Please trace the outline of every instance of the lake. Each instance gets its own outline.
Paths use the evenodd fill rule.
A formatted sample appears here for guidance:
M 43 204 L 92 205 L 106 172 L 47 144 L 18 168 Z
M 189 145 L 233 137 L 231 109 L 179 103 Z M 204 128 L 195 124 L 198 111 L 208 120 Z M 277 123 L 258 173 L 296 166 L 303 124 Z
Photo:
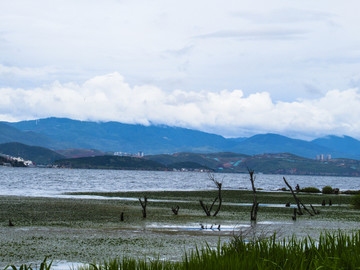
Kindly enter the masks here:
M 18 168 L 0 167 L 0 195 L 36 196 L 53 197 L 57 197 L 66 192 L 104 192 L 127 191 L 143 191 L 190 190 L 207 190 L 216 189 L 214 184 L 209 179 L 207 173 L 187 172 L 139 171 L 111 170 L 62 169 L 42 168 Z M 312 186 L 320 189 L 327 185 L 344 190 L 360 190 L 360 177 L 305 176 L 292 175 L 285 177 L 294 188 L 297 183 L 302 187 L 307 187 Z M 221 174 L 217 173 L 214 178 L 223 182 L 223 189 L 250 189 L 251 187 L 248 174 Z M 265 190 L 276 190 L 285 186 L 284 181 L 282 179 L 283 175 L 275 175 L 257 174 L 255 183 L 256 187 Z

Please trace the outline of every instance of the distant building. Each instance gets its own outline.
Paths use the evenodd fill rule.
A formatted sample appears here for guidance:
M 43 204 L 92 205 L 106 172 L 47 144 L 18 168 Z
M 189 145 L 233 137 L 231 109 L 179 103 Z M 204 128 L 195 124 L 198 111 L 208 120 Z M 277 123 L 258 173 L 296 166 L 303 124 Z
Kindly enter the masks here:
M 123 152 L 114 152 L 114 154 L 112 155 L 117 156 L 123 156 L 138 157 L 143 157 L 144 155 L 145 154 L 141 151 L 140 151 L 136 154 L 129 153 Z
M 323 154 L 320 154 L 316 155 L 316 160 L 320 161 L 324 161 L 325 159 L 325 155 Z M 331 160 L 332 156 L 331 158 L 331 154 L 327 154 L 326 156 L 326 160 Z

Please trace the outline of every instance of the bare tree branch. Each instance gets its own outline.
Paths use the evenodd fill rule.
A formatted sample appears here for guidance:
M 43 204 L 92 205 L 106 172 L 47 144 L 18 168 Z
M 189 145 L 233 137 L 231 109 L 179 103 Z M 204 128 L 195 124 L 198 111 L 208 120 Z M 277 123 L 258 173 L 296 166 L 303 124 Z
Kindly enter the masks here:
M 301 207 L 302 206 L 306 212 L 307 211 L 312 217 L 313 215 L 306 207 L 296 195 L 294 192 L 294 191 L 290 185 L 285 178 L 284 176 L 283 179 L 285 183 L 289 188 L 297 204 L 298 209 L 298 213 L 299 215 L 303 215 L 303 213 Z
M 219 201 L 219 203 L 216 210 L 213 215 L 214 216 L 216 216 L 219 212 L 222 205 L 222 182 L 217 181 L 214 174 L 209 173 L 208 176 L 211 181 L 215 184 L 218 190 L 218 194 L 217 196 L 213 201 L 210 207 L 210 209 L 204 204 L 202 200 L 199 201 L 202 208 L 206 214 L 207 216 L 211 216 L 211 212 L 218 199 Z

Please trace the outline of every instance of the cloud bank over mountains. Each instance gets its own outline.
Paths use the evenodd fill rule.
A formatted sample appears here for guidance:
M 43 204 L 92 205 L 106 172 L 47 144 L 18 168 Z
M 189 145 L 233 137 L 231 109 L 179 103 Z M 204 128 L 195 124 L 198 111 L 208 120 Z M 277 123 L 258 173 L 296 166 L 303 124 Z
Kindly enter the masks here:
M 360 125 L 358 119 L 360 112 L 360 92 L 358 88 L 343 90 L 331 90 L 320 97 L 312 99 L 300 99 L 291 102 L 281 101 L 274 101 L 268 92 L 258 92 L 246 96 L 242 90 L 235 89 L 216 91 L 189 91 L 179 90 L 167 91 L 153 85 L 138 85 L 132 86 L 118 73 L 113 73 L 102 76 L 96 76 L 82 83 L 64 83 L 56 82 L 44 86 L 27 89 L 22 88 L 0 87 L 0 120 L 7 121 L 16 121 L 50 117 L 64 117 L 81 120 L 100 121 L 115 121 L 132 124 L 162 124 L 197 129 L 222 135 L 228 137 L 236 137 L 247 136 L 259 133 L 273 132 L 297 138 L 312 138 L 330 134 L 341 135 L 345 134 L 359 139 Z
M 12 1 L 0 1 L 0 87 L 23 88 L 33 88 L 56 81 L 81 83 L 89 78 L 118 71 L 132 85 L 153 84 L 168 92 L 177 89 L 192 91 L 204 89 L 214 92 L 224 89 L 242 89 L 245 96 L 258 92 L 269 92 L 273 100 L 293 101 L 300 97 L 308 99 L 321 98 L 328 90 L 360 87 L 360 37 L 358 33 L 360 1 L 356 0 L 340 1 L 320 0 L 316 1 L 250 0 L 237 1 L 205 0 L 190 0 L 176 1 L 156 0 L 120 1 L 116 0 L 88 1 L 55 0 L 50 2 L 45 0 L 16 0 Z

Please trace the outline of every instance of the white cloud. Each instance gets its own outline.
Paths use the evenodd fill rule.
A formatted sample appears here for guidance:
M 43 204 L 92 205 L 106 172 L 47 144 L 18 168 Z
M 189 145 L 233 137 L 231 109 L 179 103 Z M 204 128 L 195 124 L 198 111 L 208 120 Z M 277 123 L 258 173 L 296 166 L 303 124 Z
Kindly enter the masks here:
M 360 38 L 358 31 L 360 2 L 356 0 L 340 1 L 319 0 L 315 1 L 252 0 L 174 1 L 157 0 L 151 1 L 128 1 L 106 0 L 102 1 L 34 0 L 0 1 L 0 68 L 8 70 L 0 78 L 0 87 L 23 88 L 35 87 L 55 80 L 79 82 L 96 75 L 119 71 L 132 84 L 155 84 L 165 90 L 182 89 L 186 91 L 197 89 L 243 89 L 246 95 L 259 91 L 268 91 L 275 100 L 294 100 L 299 97 L 313 98 L 313 93 L 306 85 L 310 83 L 313 89 L 344 89 L 349 86 L 352 77 L 359 74 L 360 66 L 359 56 Z M 52 67 L 56 70 L 47 76 L 43 67 Z
M 47 76 L 51 73 L 55 72 L 55 69 L 50 67 L 38 68 L 21 67 L 13 66 L 8 66 L 0 64 L 0 78 L 3 77 L 14 77 L 18 78 L 35 77 L 40 78 L 38 77 L 43 77 Z
M 28 89 L 14 88 L 0 88 L 0 120 L 11 121 L 50 117 L 66 117 L 83 120 L 104 121 L 117 121 L 127 123 L 136 123 L 148 125 L 152 123 L 193 128 L 216 133 L 226 136 L 242 136 L 260 132 L 273 132 L 300 137 L 315 137 L 328 134 L 347 135 L 359 138 L 360 130 L 360 92 L 358 88 L 342 91 L 333 89 L 317 99 L 305 99 L 292 102 L 274 102 L 268 92 L 260 92 L 245 96 L 242 90 L 202 91 L 190 91 L 176 90 L 168 92 L 152 85 L 146 85 L 130 86 L 118 72 L 102 76 L 97 76 L 81 84 L 75 83 L 62 84 L 58 82 L 39 88 Z

